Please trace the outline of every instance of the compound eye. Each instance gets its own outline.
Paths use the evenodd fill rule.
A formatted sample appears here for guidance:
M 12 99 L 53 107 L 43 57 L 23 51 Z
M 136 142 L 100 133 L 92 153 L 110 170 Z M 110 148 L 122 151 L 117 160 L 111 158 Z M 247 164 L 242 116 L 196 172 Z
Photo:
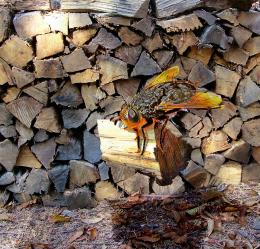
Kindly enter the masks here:
M 128 119 L 133 122 L 138 122 L 139 118 L 137 113 L 132 109 L 129 109 L 128 112 Z

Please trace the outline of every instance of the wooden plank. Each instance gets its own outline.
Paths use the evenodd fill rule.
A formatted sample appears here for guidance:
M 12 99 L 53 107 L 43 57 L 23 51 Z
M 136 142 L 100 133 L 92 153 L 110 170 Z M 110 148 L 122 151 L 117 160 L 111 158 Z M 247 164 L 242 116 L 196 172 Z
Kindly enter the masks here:
M 248 10 L 251 6 L 254 1 L 255 0 L 242 0 L 238 1 L 232 0 L 224 0 L 220 1 L 210 0 L 205 1 L 201 0 L 155 0 L 156 4 L 156 14 L 158 18 L 162 18 L 171 16 L 175 16 L 184 12 L 187 12 L 193 9 L 200 7 L 208 7 L 213 8 L 218 10 L 232 8 L 236 8 L 244 10 Z
M 154 134 L 153 129 L 149 130 L 148 136 L 149 140 L 144 155 L 140 156 L 140 153 L 137 153 L 137 143 L 135 139 L 136 136 L 134 132 L 130 132 L 120 128 L 114 125 L 112 121 L 106 120 L 98 120 L 98 128 L 101 145 L 102 159 L 106 161 L 108 165 L 115 165 L 126 166 L 136 168 L 147 169 L 159 173 L 160 169 L 159 163 L 155 160 L 154 150 L 156 146 Z
M 194 9 L 194 8 L 202 6 L 202 2 L 204 1 L 198 0 L 156 0 L 156 14 L 158 18 L 161 18 L 170 16 L 174 16 L 178 14 L 182 13 L 186 11 Z
M 149 4 L 149 0 L 127 0 L 123 1 L 119 0 L 94 0 L 96 1 L 90 0 L 62 0 L 60 3 L 60 9 L 66 11 L 81 11 L 102 12 L 109 13 L 113 15 L 127 16 L 128 17 L 143 18 L 147 15 Z M 17 10 L 51 10 L 53 6 L 52 7 L 49 0 L 0 0 L 0 5 L 7 5 L 7 4 L 11 5 L 12 9 Z

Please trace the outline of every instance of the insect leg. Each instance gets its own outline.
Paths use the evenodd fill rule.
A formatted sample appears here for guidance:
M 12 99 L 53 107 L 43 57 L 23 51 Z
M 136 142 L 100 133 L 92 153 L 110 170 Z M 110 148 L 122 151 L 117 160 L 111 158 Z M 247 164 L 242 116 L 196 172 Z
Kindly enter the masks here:
M 136 134 L 137 146 L 138 148 L 137 153 L 140 153 L 141 151 L 141 142 L 140 133 L 138 129 L 134 129 L 134 130 Z
M 148 138 L 146 134 L 146 130 L 152 127 L 153 127 L 154 123 L 154 121 L 155 120 L 151 119 L 146 121 L 148 122 L 140 128 L 142 129 L 140 129 L 142 133 L 143 139 L 143 144 L 141 154 L 142 156 L 143 154 L 144 153 L 148 142 Z

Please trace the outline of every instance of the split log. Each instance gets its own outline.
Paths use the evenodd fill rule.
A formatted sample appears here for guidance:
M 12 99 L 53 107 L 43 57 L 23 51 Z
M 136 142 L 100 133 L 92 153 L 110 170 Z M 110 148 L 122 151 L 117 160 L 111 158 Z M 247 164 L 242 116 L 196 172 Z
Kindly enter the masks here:
M 96 0 L 98 1 L 86 0 L 79 0 L 75 1 L 71 0 L 65 0 L 61 1 L 58 5 L 51 5 L 52 1 L 46 0 L 7 0 L 5 1 L 1 0 L 0 5 L 4 5 L 9 4 L 13 10 L 46 10 L 59 9 L 69 11 L 84 11 L 103 12 L 107 13 L 116 14 L 123 16 L 139 18 L 143 18 L 148 14 L 149 0 L 128 0 L 123 2 L 119 0 L 112 1 Z
M 111 121 L 107 120 L 98 120 L 98 129 L 100 141 L 102 155 L 102 159 L 106 161 L 108 165 L 115 165 L 123 167 L 125 166 L 142 169 L 148 169 L 153 172 L 159 175 L 160 168 L 159 163 L 155 160 L 154 150 L 156 146 L 155 143 L 155 138 L 154 133 L 152 128 L 148 134 L 149 139 L 146 150 L 142 156 L 140 156 L 140 153 L 137 153 L 137 147 L 136 136 L 134 132 L 129 132 L 114 125 Z
M 28 62 L 32 60 L 33 58 L 33 50 L 31 46 L 28 43 L 17 36 L 13 36 L 3 44 L 0 48 L 0 57 L 6 61 L 8 63 L 14 66 L 21 68 L 26 66 Z
M 189 15 L 183 16 L 176 18 L 168 20 L 161 20 L 157 21 L 157 25 L 161 26 L 162 28 L 166 29 L 167 32 L 174 32 L 187 31 L 191 31 L 199 28 L 202 27 L 202 24 L 198 18 L 195 14 L 191 14 Z

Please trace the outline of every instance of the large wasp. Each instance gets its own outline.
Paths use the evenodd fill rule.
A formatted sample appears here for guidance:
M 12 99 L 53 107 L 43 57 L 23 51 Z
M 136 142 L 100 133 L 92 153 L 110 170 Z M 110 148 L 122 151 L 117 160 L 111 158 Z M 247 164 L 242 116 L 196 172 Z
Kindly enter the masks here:
M 130 103 L 123 105 L 119 115 L 115 120 L 121 120 L 126 128 L 135 131 L 137 136 L 137 144 L 139 153 L 143 154 L 148 140 L 147 139 L 146 130 L 153 127 L 158 120 L 166 119 L 169 114 L 176 112 L 181 109 L 203 109 L 220 108 L 222 100 L 221 97 L 211 92 L 200 90 L 195 83 L 184 80 L 178 80 L 174 79 L 179 73 L 179 67 L 174 66 L 149 80 L 141 91 L 135 95 Z M 141 150 L 141 138 L 143 138 L 143 145 Z

